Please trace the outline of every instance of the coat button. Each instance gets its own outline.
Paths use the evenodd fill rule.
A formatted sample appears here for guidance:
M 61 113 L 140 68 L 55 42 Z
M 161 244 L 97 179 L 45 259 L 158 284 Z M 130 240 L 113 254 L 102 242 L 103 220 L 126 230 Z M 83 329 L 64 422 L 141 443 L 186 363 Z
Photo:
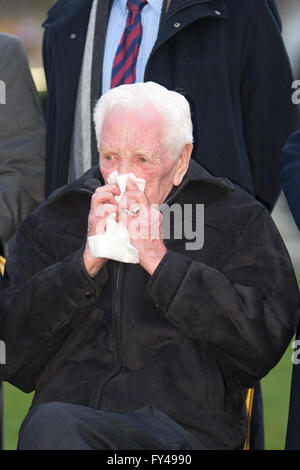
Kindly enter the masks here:
M 175 22 L 173 25 L 175 28 L 179 28 L 181 25 L 179 22 Z
M 70 34 L 70 39 L 75 39 L 76 38 L 76 34 L 75 33 L 71 33 L 73 34 Z
M 90 299 L 94 297 L 94 293 L 91 291 L 87 291 L 84 293 L 84 297 L 87 299 Z
M 221 12 L 219 10 L 215 10 L 215 14 L 217 15 L 221 15 Z

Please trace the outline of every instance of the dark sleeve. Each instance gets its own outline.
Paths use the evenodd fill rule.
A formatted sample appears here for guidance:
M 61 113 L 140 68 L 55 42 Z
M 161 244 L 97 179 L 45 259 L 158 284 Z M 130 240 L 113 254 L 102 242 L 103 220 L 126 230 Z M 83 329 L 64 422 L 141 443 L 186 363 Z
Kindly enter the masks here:
M 169 250 L 148 282 L 147 294 L 162 310 L 162 314 L 181 331 L 196 341 L 209 347 L 221 366 L 228 382 L 234 382 L 250 388 L 272 369 L 279 360 L 287 347 L 296 329 L 300 311 L 298 287 L 290 260 L 280 236 L 270 216 L 263 210 L 248 226 L 223 265 L 218 269 L 190 259 L 184 255 Z
M 289 138 L 283 150 L 283 155 L 281 175 L 281 183 L 288 203 L 296 224 L 300 231 L 300 127 Z
M 291 99 L 291 88 L 293 77 L 289 60 L 283 41 L 280 30 L 279 16 L 274 2 L 265 0 L 260 0 L 249 3 L 252 7 L 244 10 L 245 17 L 244 21 L 245 27 L 242 49 L 243 58 L 241 76 L 241 98 L 245 138 L 254 184 L 255 197 L 271 211 L 280 192 L 280 172 L 282 149 L 289 135 L 297 127 L 297 110 Z
M 95 301 L 107 280 L 107 274 L 106 267 L 99 272 L 96 278 L 91 278 L 85 269 L 83 261 L 83 248 L 70 255 L 60 262 L 52 262 L 43 254 L 42 249 L 34 240 L 34 234 L 28 231 L 28 218 L 21 228 L 17 235 L 16 250 L 7 258 L 4 280 L 1 284 L 0 303 L 0 339 L 6 344 L 6 364 L 0 367 L 0 378 L 9 381 L 26 392 L 32 391 L 35 387 L 35 381 L 40 371 L 53 357 L 71 333 L 78 316 L 86 314 L 86 309 Z

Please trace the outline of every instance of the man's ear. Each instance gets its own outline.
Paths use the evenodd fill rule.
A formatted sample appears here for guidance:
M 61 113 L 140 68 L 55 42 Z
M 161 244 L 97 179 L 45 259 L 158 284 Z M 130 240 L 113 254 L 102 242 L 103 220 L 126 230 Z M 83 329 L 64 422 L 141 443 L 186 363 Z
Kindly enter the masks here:
M 189 144 L 185 144 L 177 160 L 176 164 L 177 164 L 174 176 L 173 183 L 177 187 L 181 182 L 186 172 L 187 171 L 193 148 L 193 144 L 191 143 L 187 143 Z

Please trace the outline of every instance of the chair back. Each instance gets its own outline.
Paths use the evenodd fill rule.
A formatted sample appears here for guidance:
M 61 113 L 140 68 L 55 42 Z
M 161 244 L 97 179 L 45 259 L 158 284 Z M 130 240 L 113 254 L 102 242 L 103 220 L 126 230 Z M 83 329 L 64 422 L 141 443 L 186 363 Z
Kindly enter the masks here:
M 244 446 L 244 450 L 250 450 L 250 431 L 251 423 L 252 411 L 254 392 L 254 388 L 250 388 L 247 392 L 245 402 L 246 409 L 248 420 L 248 428 L 247 437 Z
M 2 277 L 4 275 L 5 261 L 6 261 L 5 258 L 0 255 L 0 273 Z

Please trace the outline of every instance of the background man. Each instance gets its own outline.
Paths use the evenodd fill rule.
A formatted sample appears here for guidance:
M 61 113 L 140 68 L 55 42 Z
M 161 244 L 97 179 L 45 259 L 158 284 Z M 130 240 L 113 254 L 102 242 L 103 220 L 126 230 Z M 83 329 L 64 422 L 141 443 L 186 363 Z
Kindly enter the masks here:
M 280 32 L 280 20 L 274 0 L 198 0 L 192 4 L 182 0 L 150 0 L 146 2 L 135 0 L 126 6 L 126 0 L 80 0 L 75 3 L 71 0 L 59 0 L 49 12 L 48 18 L 44 23 L 44 62 L 48 88 L 46 183 L 47 195 L 60 186 L 80 175 L 99 160 L 92 118 L 94 104 L 100 96 L 114 86 L 132 81 L 154 81 L 172 89 L 182 90 L 192 105 L 195 142 L 193 156 L 215 176 L 226 176 L 253 194 L 271 211 L 280 190 L 279 174 L 282 148 L 289 134 L 296 126 L 297 111 L 291 101 L 292 73 Z M 131 44 L 123 40 L 123 34 L 130 32 L 133 25 L 127 24 L 134 15 L 134 28 L 141 28 Z M 129 50 L 137 46 L 137 57 L 127 56 Z M 113 80 L 120 67 L 125 72 L 118 75 L 119 81 Z M 119 54 L 127 60 L 125 68 Z M 126 68 L 133 66 L 134 74 Z

